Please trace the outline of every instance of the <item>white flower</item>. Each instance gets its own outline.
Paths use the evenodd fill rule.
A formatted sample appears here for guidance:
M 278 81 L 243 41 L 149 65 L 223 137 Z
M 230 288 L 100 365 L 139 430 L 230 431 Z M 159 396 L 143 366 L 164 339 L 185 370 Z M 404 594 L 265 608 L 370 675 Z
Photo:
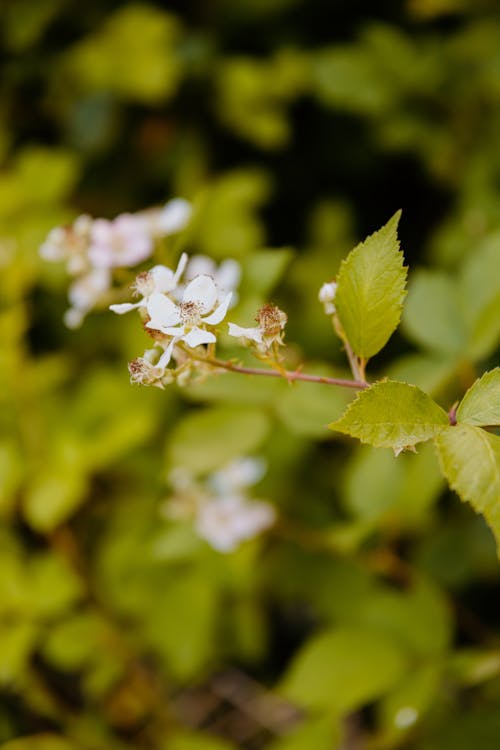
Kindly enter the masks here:
M 224 553 L 232 552 L 241 542 L 254 537 L 264 530 L 272 525 L 275 520 L 275 511 L 270 505 L 261 501 L 251 501 L 238 494 L 234 494 L 211 499 L 201 505 L 195 520 L 195 528 L 198 534 L 217 550 Z
M 328 315 L 332 315 L 336 313 L 336 308 L 332 301 L 335 299 L 337 288 L 337 283 L 334 281 L 324 283 L 321 287 L 318 295 L 319 301 L 323 303 L 325 312 Z
M 66 312 L 64 316 L 65 325 L 70 328 L 78 328 L 81 324 L 85 316 L 99 301 L 105 293 L 109 290 L 111 282 L 111 277 L 108 269 L 100 268 L 90 270 L 89 272 L 75 280 L 70 286 L 68 292 L 68 296 L 71 306 Z
M 200 275 L 206 275 L 212 277 L 219 291 L 219 299 L 224 298 L 229 292 L 233 292 L 233 297 L 231 303 L 231 308 L 237 301 L 237 296 L 235 293 L 241 279 L 241 266 L 235 259 L 227 259 L 223 261 L 217 266 L 214 260 L 207 256 L 203 255 L 196 255 L 191 257 L 187 265 L 185 275 L 186 280 L 189 281 Z
M 167 236 L 181 231 L 187 226 L 192 214 L 192 205 L 187 201 L 179 197 L 168 202 L 161 209 L 154 209 L 149 212 L 149 217 L 152 233 L 157 236 Z
M 229 329 L 229 335 L 240 338 L 244 338 L 253 341 L 258 345 L 260 349 L 265 350 L 275 342 L 281 344 L 283 333 L 287 320 L 287 315 L 277 307 L 270 304 L 266 304 L 259 310 L 257 318 L 258 326 L 254 327 L 245 328 L 232 323 L 228 323 Z
M 260 481 L 266 472 L 266 464 L 263 459 L 254 457 L 237 458 L 220 470 L 212 474 L 209 479 L 209 483 L 213 488 L 217 495 L 227 494 L 244 489 Z
M 184 342 L 192 348 L 201 344 L 215 342 L 216 338 L 214 334 L 201 326 L 216 325 L 222 321 L 226 314 L 231 300 L 230 292 L 217 307 L 218 293 L 214 281 L 208 276 L 201 275 L 196 278 L 188 284 L 183 294 L 181 303 L 177 304 L 162 293 L 156 292 L 151 295 L 147 304 L 147 311 L 150 318 L 147 327 L 164 333 Z
M 97 219 L 92 224 L 90 236 L 90 245 L 88 251 L 89 260 L 95 267 L 102 268 L 125 267 L 136 265 L 150 256 L 153 250 L 153 240 L 146 219 L 139 214 L 121 214 L 113 220 Z
M 89 269 L 89 262 L 87 256 L 90 234 L 93 221 L 91 217 L 86 215 L 80 215 L 71 226 L 63 227 L 57 227 L 51 230 L 39 249 L 39 253 L 43 259 L 52 262 L 67 260 L 67 272 L 73 275 L 79 275 Z
M 146 308 L 151 296 L 156 293 L 171 293 L 175 291 L 188 259 L 187 254 L 183 253 L 180 258 L 175 272 L 163 265 L 156 265 L 148 271 L 138 275 L 134 284 L 134 289 L 142 298 L 136 303 L 112 304 L 109 309 L 118 314 L 123 314 L 135 309 L 142 308 Z

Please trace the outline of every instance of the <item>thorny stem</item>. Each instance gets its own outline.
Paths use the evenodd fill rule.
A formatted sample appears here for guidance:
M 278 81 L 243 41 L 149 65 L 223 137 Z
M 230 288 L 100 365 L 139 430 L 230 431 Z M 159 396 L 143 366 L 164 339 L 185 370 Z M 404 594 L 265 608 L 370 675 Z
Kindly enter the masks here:
M 299 381 L 325 384 L 335 386 L 359 389 L 365 389 L 370 386 L 366 381 L 342 379 L 303 373 L 299 371 L 277 370 L 269 370 L 261 368 L 253 368 L 238 365 L 232 362 L 208 357 L 198 357 L 192 356 L 193 359 L 212 365 L 215 367 L 240 374 L 283 378 L 290 382 Z

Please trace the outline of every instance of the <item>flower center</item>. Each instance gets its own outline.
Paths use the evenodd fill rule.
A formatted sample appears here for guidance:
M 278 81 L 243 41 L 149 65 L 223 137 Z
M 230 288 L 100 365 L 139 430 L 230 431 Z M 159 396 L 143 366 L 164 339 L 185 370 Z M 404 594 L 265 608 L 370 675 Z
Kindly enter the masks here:
M 200 323 L 201 317 L 201 311 L 199 305 L 196 303 L 191 301 L 189 302 L 183 302 L 179 305 L 180 311 L 181 322 L 186 326 L 191 327 L 195 327 Z

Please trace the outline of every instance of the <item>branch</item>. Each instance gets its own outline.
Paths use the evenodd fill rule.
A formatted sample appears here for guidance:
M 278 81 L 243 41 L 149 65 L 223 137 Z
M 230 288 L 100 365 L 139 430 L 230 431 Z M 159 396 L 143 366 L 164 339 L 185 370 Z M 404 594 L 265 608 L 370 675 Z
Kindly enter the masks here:
M 343 379 L 303 373 L 299 371 L 293 371 L 283 370 L 281 371 L 268 369 L 247 367 L 238 365 L 230 361 L 226 361 L 213 358 L 192 357 L 200 361 L 230 372 L 249 375 L 284 378 L 289 382 L 299 381 L 316 383 L 349 388 L 353 388 L 359 390 L 368 388 L 370 384 L 362 381 Z

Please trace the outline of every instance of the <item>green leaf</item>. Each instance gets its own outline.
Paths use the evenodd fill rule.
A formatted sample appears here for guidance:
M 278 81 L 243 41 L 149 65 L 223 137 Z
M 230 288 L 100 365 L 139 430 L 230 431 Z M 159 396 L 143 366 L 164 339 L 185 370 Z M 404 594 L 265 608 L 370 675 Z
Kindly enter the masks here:
M 285 697 L 304 707 L 335 709 L 341 712 L 351 711 L 380 697 L 397 684 L 406 670 L 406 659 L 403 652 L 390 637 L 372 630 L 354 627 L 332 629 L 310 639 L 300 651 L 293 662 L 280 691 Z
M 235 746 L 227 741 L 210 735 L 190 731 L 182 730 L 169 737 L 167 746 L 162 745 L 162 750 L 235 750 Z
M 460 309 L 458 291 L 456 284 L 445 272 L 425 270 L 418 270 L 412 274 L 408 292 L 408 297 L 402 319 L 402 328 L 411 340 L 440 354 L 444 353 L 454 355 L 462 353 L 467 344 L 467 337 Z
M 354 392 L 346 388 L 327 387 L 323 388 L 313 383 L 298 382 L 291 385 L 287 384 L 275 398 L 275 408 L 279 417 L 292 432 L 312 438 L 320 438 L 327 439 L 333 437 L 327 432 L 325 415 L 341 415 L 346 406 L 353 397 Z M 344 373 L 340 374 L 322 365 L 313 365 L 307 368 L 311 373 L 333 377 L 349 377 Z
M 399 242 L 397 238 L 397 227 L 401 213 L 399 210 L 384 227 L 370 236 L 353 250 L 342 263 L 337 281 L 338 285 L 335 302 L 338 316 L 351 347 L 358 356 L 368 358 L 380 351 L 387 342 L 399 323 L 405 291 L 407 268 L 403 266 L 403 255 L 399 248 Z
M 402 683 L 397 685 L 394 691 L 381 702 L 380 711 L 380 722 L 384 730 L 384 736 L 388 742 L 388 746 L 394 746 L 389 740 L 395 740 L 403 733 L 413 729 L 414 725 L 426 714 L 435 698 L 442 680 L 442 667 L 440 663 L 429 662 L 418 666 Z
M 252 294 L 267 297 L 272 289 L 281 278 L 287 266 L 292 259 L 293 253 L 290 248 L 281 248 L 277 249 L 268 249 L 256 252 L 249 256 L 242 262 L 243 272 L 243 277 L 240 289 L 240 295 Z
M 419 442 L 430 439 L 449 424 L 447 413 L 425 393 L 415 386 L 395 381 L 382 381 L 361 392 L 356 399 L 350 404 L 342 417 L 328 426 L 332 429 L 347 434 L 375 447 L 390 447 L 397 453 Z
M 467 325 L 469 337 L 468 351 L 474 360 L 485 358 L 493 351 L 498 344 L 500 337 L 500 317 L 498 313 L 500 306 L 500 233 L 496 232 L 485 239 L 481 246 L 467 258 L 462 268 L 459 279 L 460 296 L 464 318 Z
M 466 393 L 457 410 L 457 421 L 471 425 L 482 426 L 490 425 L 488 426 L 500 425 L 500 367 L 494 368 L 494 370 L 484 373 L 482 377 L 476 381 Z
M 174 466 L 185 467 L 197 473 L 203 473 L 219 467 L 232 459 L 249 453 L 256 449 L 265 438 L 269 428 L 269 420 L 263 412 L 250 409 L 231 407 L 221 407 L 208 409 L 188 415 L 172 432 L 167 451 L 169 462 Z
M 436 443 L 441 469 L 452 489 L 456 491 L 462 500 L 469 502 L 477 512 L 483 514 L 494 533 L 498 543 L 500 543 L 500 437 L 489 433 L 478 427 L 465 424 L 458 424 L 442 431 L 436 437 Z
M 278 739 L 267 746 L 267 750 L 312 750 L 333 750 L 341 745 L 341 728 L 338 721 L 330 715 L 311 718 L 305 721 L 296 729 L 288 730 L 285 736 Z
M 418 454 L 406 453 L 396 462 L 389 451 L 374 451 L 366 446 L 360 446 L 347 466 L 344 481 L 345 487 L 343 495 L 346 507 L 358 519 L 378 527 L 398 530 L 423 526 L 428 521 L 431 507 L 440 494 L 444 481 L 440 472 L 434 451 L 430 443 L 420 447 Z

